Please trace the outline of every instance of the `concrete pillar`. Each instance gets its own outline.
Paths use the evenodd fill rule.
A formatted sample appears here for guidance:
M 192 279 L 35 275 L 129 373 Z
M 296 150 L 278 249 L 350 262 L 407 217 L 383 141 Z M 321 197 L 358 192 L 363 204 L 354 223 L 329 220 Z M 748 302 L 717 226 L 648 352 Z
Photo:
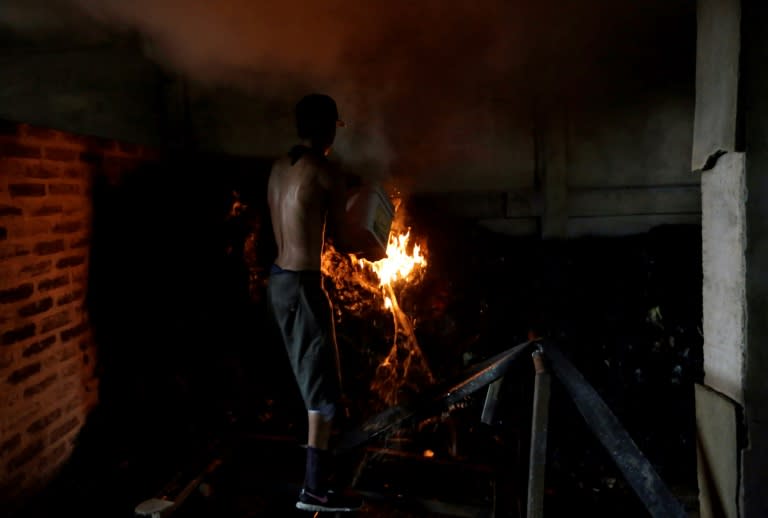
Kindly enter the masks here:
M 696 386 L 697 451 L 701 517 L 738 517 L 739 455 L 740 444 L 737 417 L 742 413 L 746 313 L 745 282 L 746 216 L 745 203 L 745 158 L 743 153 L 727 153 L 719 158 L 713 168 L 702 173 L 702 248 L 703 270 L 703 314 L 705 386 Z
M 768 30 L 768 5 L 762 0 L 699 0 L 696 104 L 693 155 L 693 170 L 702 170 L 704 357 L 705 383 L 711 390 L 697 390 L 697 412 L 701 516 L 734 516 L 752 518 L 768 516 L 768 492 L 765 487 L 768 474 L 768 95 Z

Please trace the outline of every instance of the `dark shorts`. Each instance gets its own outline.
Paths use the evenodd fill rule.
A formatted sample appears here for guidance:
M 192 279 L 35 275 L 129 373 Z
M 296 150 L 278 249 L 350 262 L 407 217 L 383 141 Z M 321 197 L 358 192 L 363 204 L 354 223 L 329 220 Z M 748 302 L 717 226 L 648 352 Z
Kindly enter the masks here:
M 321 410 L 339 403 L 341 392 L 339 361 L 330 302 L 322 286 L 321 272 L 281 270 L 270 275 L 267 291 L 267 302 L 278 327 L 287 351 L 288 357 L 307 410 Z

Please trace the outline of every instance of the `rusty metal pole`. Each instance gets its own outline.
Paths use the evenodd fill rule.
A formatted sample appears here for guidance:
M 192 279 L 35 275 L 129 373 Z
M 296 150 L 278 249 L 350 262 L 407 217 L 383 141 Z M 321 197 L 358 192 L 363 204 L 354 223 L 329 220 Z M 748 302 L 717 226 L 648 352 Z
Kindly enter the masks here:
M 543 518 L 543 504 L 545 485 L 546 459 L 551 376 L 546 366 L 541 347 L 532 354 L 535 373 L 533 407 L 529 467 L 527 505 L 527 518 Z

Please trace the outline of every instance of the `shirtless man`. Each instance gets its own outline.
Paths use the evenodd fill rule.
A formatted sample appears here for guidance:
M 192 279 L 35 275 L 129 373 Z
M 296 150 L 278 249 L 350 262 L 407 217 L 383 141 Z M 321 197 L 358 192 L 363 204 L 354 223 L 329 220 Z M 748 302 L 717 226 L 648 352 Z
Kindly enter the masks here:
M 345 191 L 343 179 L 330 165 L 326 157 L 335 138 L 337 126 L 344 125 L 339 119 L 335 101 L 326 95 L 310 94 L 296 104 L 296 124 L 300 143 L 275 162 L 271 170 L 268 187 L 268 199 L 278 254 L 270 273 L 267 295 L 270 310 L 279 327 L 297 383 L 308 412 L 308 434 L 305 479 L 296 507 L 308 511 L 353 511 L 363 506 L 360 496 L 334 491 L 327 481 L 332 474 L 329 444 L 334 418 L 341 396 L 340 368 L 330 302 L 322 287 L 321 258 L 327 222 L 328 232 L 337 247 L 344 248 L 342 219 L 345 211 Z

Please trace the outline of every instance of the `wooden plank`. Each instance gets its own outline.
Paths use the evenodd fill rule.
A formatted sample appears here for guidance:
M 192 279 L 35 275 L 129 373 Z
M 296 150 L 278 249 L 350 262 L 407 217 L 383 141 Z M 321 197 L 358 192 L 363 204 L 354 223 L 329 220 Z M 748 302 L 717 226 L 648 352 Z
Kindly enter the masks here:
M 738 491 L 739 471 L 738 458 L 739 454 L 737 416 L 737 404 L 725 396 L 703 385 L 695 384 L 696 430 L 697 464 L 700 510 L 702 518 L 712 518 L 716 517 L 731 518 L 738 518 Z

